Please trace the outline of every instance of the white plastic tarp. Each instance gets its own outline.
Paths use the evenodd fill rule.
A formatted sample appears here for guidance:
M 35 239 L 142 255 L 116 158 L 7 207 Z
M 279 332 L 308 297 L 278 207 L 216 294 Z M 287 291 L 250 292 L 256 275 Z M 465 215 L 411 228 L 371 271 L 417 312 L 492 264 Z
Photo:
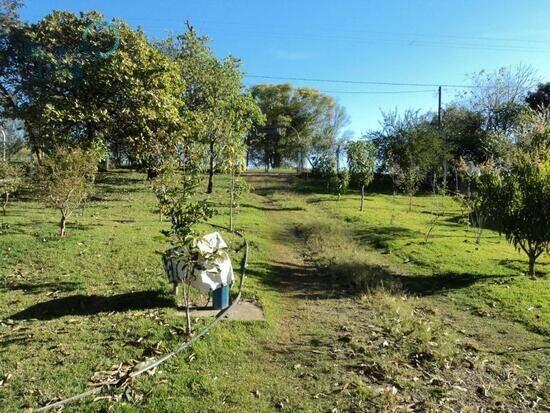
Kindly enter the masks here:
M 197 247 L 204 258 L 199 260 L 192 268 L 188 268 L 190 264 L 180 257 L 176 258 L 170 257 L 171 251 L 164 257 L 164 266 L 167 274 L 171 282 L 183 282 L 190 278 L 190 284 L 199 291 L 206 293 L 219 288 L 223 286 L 232 284 L 234 280 L 234 275 L 231 261 L 229 256 L 226 251 L 227 245 L 219 233 L 215 232 L 206 235 L 198 241 Z

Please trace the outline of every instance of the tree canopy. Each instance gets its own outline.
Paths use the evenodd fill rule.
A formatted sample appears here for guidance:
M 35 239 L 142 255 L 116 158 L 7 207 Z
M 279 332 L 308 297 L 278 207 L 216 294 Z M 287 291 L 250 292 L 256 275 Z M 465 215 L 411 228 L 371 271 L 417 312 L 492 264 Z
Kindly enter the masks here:
M 296 161 L 298 156 L 308 159 L 312 167 L 315 158 L 332 148 L 339 134 L 349 121 L 344 109 L 331 97 L 323 94 L 316 89 L 306 88 L 295 88 L 289 84 L 272 85 L 264 84 L 252 86 L 251 92 L 266 118 L 266 126 L 270 129 L 266 132 L 257 134 L 250 142 L 251 149 L 258 160 L 268 163 L 270 167 L 281 167 L 283 163 Z

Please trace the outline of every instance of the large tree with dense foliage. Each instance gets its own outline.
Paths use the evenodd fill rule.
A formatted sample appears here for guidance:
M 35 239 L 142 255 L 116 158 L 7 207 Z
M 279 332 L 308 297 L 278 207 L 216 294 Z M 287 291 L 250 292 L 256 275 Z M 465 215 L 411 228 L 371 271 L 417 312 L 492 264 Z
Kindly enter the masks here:
M 321 159 L 327 151 L 332 149 L 338 135 L 348 122 L 348 118 L 343 108 L 337 104 L 333 98 L 311 88 L 295 88 L 289 84 L 272 85 L 263 84 L 252 87 L 252 93 L 266 118 L 266 126 L 271 129 L 278 129 L 277 133 L 264 133 L 251 140 L 251 150 L 270 167 L 280 167 L 284 162 L 298 159 L 298 164 L 303 164 L 303 159 L 307 159 L 313 167 L 317 159 Z
M 18 79 L 18 74 L 15 68 L 15 62 L 14 58 L 18 43 L 17 39 L 20 35 L 23 24 L 19 19 L 18 10 L 21 6 L 22 2 L 18 0 L 1 0 L 0 3 L 0 115 L 10 117 L 14 117 L 14 113 L 17 107 L 17 101 L 14 95 L 14 89 Z
M 7 63 L 11 75 L 4 83 L 14 102 L 12 115 L 24 120 L 31 148 L 38 156 L 49 153 L 59 146 L 75 146 L 88 147 L 97 139 L 101 139 L 110 147 L 125 145 L 131 158 L 148 165 L 155 165 L 161 153 L 172 151 L 183 135 L 183 125 L 181 115 L 183 108 L 182 92 L 183 84 L 178 66 L 149 43 L 143 32 L 133 30 L 121 20 L 107 25 L 99 13 L 89 12 L 78 15 L 65 11 L 51 13 L 36 23 L 14 27 L 9 38 L 10 59 Z
M 490 155 L 490 148 L 487 147 L 487 133 L 483 126 L 485 121 L 481 113 L 473 111 L 463 106 L 455 105 L 451 105 L 443 110 L 442 119 L 442 134 L 444 142 L 448 145 L 450 153 L 455 160 L 463 159 L 477 163 L 487 160 Z

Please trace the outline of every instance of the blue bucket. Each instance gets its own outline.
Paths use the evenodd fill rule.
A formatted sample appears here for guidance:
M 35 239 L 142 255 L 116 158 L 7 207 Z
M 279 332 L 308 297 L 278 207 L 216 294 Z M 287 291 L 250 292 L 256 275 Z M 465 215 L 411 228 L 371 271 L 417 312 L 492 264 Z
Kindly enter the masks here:
M 230 287 L 231 286 L 227 285 L 212 291 L 213 307 L 215 309 L 219 309 L 221 310 L 227 308 L 229 305 L 230 293 L 229 295 Z

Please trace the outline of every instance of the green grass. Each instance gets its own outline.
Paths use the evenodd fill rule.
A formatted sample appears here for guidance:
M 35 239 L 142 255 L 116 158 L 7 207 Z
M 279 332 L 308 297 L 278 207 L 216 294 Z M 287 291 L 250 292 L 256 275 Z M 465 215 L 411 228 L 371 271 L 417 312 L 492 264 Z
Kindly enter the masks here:
M 408 197 L 398 195 L 372 194 L 366 198 L 364 212 L 359 211 L 359 195 L 351 193 L 342 197 L 338 203 L 335 196 L 309 192 L 318 188 L 314 182 L 295 181 L 295 187 L 306 194 L 305 202 L 323 209 L 326 213 L 335 217 L 345 226 L 347 236 L 353 240 L 354 245 L 362 246 L 383 256 L 378 258 L 384 262 L 399 267 L 394 269 L 411 290 L 424 294 L 438 293 L 444 295 L 466 307 L 471 307 L 481 311 L 503 315 L 512 320 L 519 320 L 534 331 L 550 335 L 550 258 L 547 254 L 539 258 L 537 270 L 542 277 L 534 279 L 526 276 L 527 268 L 526 256 L 513 248 L 495 231 L 485 229 L 477 246 L 475 231 L 462 223 L 463 213 L 458 203 L 452 197 L 420 196 L 414 198 L 412 212 L 408 211 Z M 426 234 L 429 230 L 434 211 L 440 215 L 427 241 Z
M 145 375 L 135 380 L 126 396 L 116 400 L 85 401 L 66 407 L 65 412 L 100 411 L 139 412 L 183 411 L 190 412 L 263 411 L 387 411 L 422 399 L 419 409 L 436 411 L 447 398 L 453 406 L 515 407 L 524 405 L 519 393 L 532 400 L 544 394 L 548 373 L 544 371 L 550 358 L 546 338 L 528 331 L 550 332 L 548 276 L 533 281 L 522 274 L 526 261 L 493 232 L 487 231 L 478 250 L 472 240 L 473 235 L 456 220 L 459 212 L 453 200 L 444 200 L 445 214 L 427 244 L 423 240 L 433 197 L 415 197 L 413 213 L 406 213 L 407 199 L 378 194 L 368 197 L 365 213 L 358 213 L 358 195 L 345 195 L 339 203 L 331 196 L 316 192 L 310 181 L 292 180 L 289 174 L 255 175 L 248 177 L 257 190 L 244 201 L 236 224 L 251 240 L 251 259 L 244 297 L 262 303 L 267 322 L 223 322 L 190 350 L 162 366 L 153 376 Z M 68 223 L 68 238 L 57 238 L 57 213 L 22 197 L 12 204 L 4 221 L 10 226 L 0 234 L 0 365 L 0 411 L 11 412 L 41 405 L 85 390 L 93 374 L 169 351 L 186 338 L 182 334 L 184 319 L 177 314 L 158 254 L 168 247 L 158 236 L 169 224 L 159 222 L 155 200 L 141 174 L 118 170 L 99 176 L 97 195 L 82 215 L 78 211 Z M 341 281 L 349 282 L 351 273 L 356 278 L 385 280 L 385 287 L 361 297 L 347 295 Z M 213 202 L 221 212 L 212 222 L 228 225 L 225 195 L 227 177 L 217 176 Z M 417 293 L 418 297 L 388 288 L 395 279 Z M 411 366 L 411 356 L 430 353 L 421 366 Z M 490 386 L 490 396 L 475 395 L 482 382 Z M 223 233 L 233 248 L 239 246 L 239 239 Z M 517 347 L 527 352 L 496 352 Z M 448 385 L 434 384 L 433 377 L 442 378 Z M 536 374 L 543 382 L 527 382 Z M 464 369 L 465 357 L 474 370 Z M 468 388 L 467 395 L 452 386 Z M 322 278 L 326 271 L 334 280 Z M 501 377 L 509 371 L 508 383 Z M 194 324 L 199 330 L 205 321 Z

